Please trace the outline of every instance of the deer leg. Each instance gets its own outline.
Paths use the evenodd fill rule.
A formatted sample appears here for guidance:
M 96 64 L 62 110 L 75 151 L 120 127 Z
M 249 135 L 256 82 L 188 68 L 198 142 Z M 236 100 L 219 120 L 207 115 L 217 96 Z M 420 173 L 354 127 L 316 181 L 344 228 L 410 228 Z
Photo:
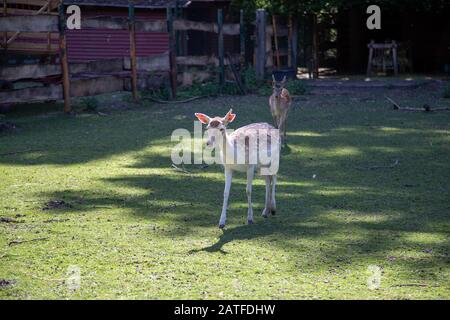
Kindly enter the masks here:
M 287 140 L 286 129 L 287 125 L 286 127 L 287 116 L 285 116 L 283 120 L 283 124 L 284 138 L 284 143 L 287 144 Z
M 276 211 L 276 204 L 275 195 L 276 183 L 277 179 L 276 175 L 272 175 L 274 176 L 271 176 L 272 189 L 271 192 L 270 209 L 272 215 L 275 215 Z
M 267 218 L 270 210 L 270 186 L 271 176 L 267 175 L 265 177 L 266 192 L 265 195 L 265 206 L 263 210 L 262 215 L 265 218 Z
M 228 205 L 228 201 L 230 190 L 232 179 L 232 171 L 230 170 L 225 170 L 225 182 L 224 195 L 222 211 L 220 218 L 219 224 L 219 228 L 224 228 L 226 221 L 226 213 Z
M 285 146 L 287 144 L 286 131 L 286 127 L 287 115 L 286 113 L 282 115 L 281 118 L 280 122 L 281 122 L 279 129 L 280 131 L 280 135 L 283 135 L 283 137 L 282 141 Z
M 249 166 L 247 170 L 247 181 L 246 192 L 248 200 L 248 213 L 247 220 L 248 224 L 253 224 L 253 217 L 252 198 L 251 200 L 252 192 L 252 186 L 254 175 L 254 168 L 253 166 Z
M 278 127 L 282 145 L 286 144 L 285 143 L 285 137 L 283 136 L 284 128 L 285 125 L 284 120 L 285 120 L 284 117 L 281 116 L 279 121 L 279 125 Z
M 276 128 L 278 125 L 278 121 L 276 115 L 273 113 L 272 112 L 273 123 Z

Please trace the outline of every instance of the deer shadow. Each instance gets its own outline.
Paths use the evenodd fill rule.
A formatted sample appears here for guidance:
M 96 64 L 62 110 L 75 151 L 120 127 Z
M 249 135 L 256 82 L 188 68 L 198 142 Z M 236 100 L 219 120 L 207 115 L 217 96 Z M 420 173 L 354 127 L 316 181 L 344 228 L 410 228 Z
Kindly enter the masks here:
M 228 229 L 226 228 L 222 230 L 222 233 L 216 242 L 211 245 L 198 249 L 193 249 L 188 251 L 189 254 L 193 254 L 201 252 L 207 252 L 212 253 L 219 252 L 222 254 L 229 254 L 223 248 L 225 245 L 234 241 L 244 240 L 244 241 L 273 236 L 277 234 L 281 235 L 268 241 L 282 241 L 284 237 L 289 236 L 288 238 L 300 235 L 304 235 L 317 236 L 318 232 L 320 234 L 326 232 L 328 228 L 323 226 L 317 227 L 293 225 L 286 226 L 285 222 L 277 221 L 276 216 L 267 218 L 264 221 L 250 225 L 242 225 Z

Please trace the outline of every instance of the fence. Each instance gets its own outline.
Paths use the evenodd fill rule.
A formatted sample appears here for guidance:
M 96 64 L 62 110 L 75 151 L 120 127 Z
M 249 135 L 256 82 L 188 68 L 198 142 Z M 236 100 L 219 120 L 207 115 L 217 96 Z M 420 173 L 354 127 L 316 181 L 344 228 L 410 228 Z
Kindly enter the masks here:
M 11 32 L 3 32 L 1 41 L 3 49 L 11 49 L 11 50 L 37 53 L 56 54 L 58 47 L 58 33 L 56 32 L 39 33 L 33 32 L 24 32 L 15 31 Z M 58 15 L 57 11 L 59 0 L 3 0 L 0 6 L 0 16 L 15 15 L 25 15 L 29 16 L 45 14 L 46 15 Z
M 213 65 L 218 67 L 219 75 L 218 79 L 220 84 L 224 84 L 224 68 L 227 63 L 224 56 L 223 35 L 240 35 L 241 43 L 244 39 L 242 23 L 223 23 L 223 15 L 222 10 L 218 10 L 217 23 L 198 22 L 182 19 L 173 19 L 172 8 L 167 8 L 167 20 L 147 21 L 136 21 L 134 17 L 134 5 L 130 2 L 128 19 L 108 17 L 82 19 L 82 28 L 128 29 L 130 33 L 130 56 L 122 59 L 104 60 L 93 61 L 88 63 L 68 63 L 67 57 L 66 30 L 66 19 L 63 5 L 60 5 L 58 15 L 51 14 L 4 16 L 0 16 L 0 32 L 54 33 L 59 33 L 59 56 L 60 64 L 32 64 L 1 68 L 0 73 L 0 79 L 7 82 L 14 82 L 23 80 L 46 83 L 46 86 L 12 90 L 0 91 L 0 101 L 5 104 L 64 99 L 64 112 L 71 112 L 70 97 L 79 97 L 124 90 L 126 81 L 131 81 L 131 89 L 134 99 L 138 99 L 138 78 L 152 72 L 160 71 L 169 73 L 172 99 L 176 97 L 178 74 L 176 65 L 201 66 Z M 219 39 L 217 56 L 176 56 L 175 31 L 186 31 L 192 30 L 217 33 Z M 169 51 L 158 56 L 136 57 L 136 32 L 169 32 Z M 209 72 L 203 72 L 203 75 L 211 76 Z
M 256 73 L 258 79 L 263 79 L 267 70 L 273 70 L 275 65 L 279 69 L 284 67 L 291 68 L 296 74 L 297 62 L 297 45 L 298 32 L 297 21 L 290 16 L 287 19 L 288 23 L 284 25 L 277 23 L 277 16 L 272 16 L 272 21 L 268 22 L 266 11 L 263 9 L 256 10 L 255 35 L 255 47 L 254 62 Z M 279 38 L 286 38 L 286 46 L 282 48 L 279 45 Z M 286 57 L 285 63 L 282 63 L 281 57 Z
M 100 17 L 82 19 L 82 28 L 95 28 L 128 30 L 130 35 L 130 56 L 119 59 L 94 61 L 87 63 L 69 63 L 67 57 L 66 30 L 66 19 L 63 5 L 59 6 L 58 15 L 43 13 L 28 16 L 0 16 L 0 32 L 6 33 L 11 32 L 44 33 L 49 34 L 58 33 L 60 64 L 34 64 L 3 68 L 0 72 L 0 79 L 10 82 L 26 80 L 47 83 L 42 87 L 0 91 L 0 102 L 5 103 L 16 103 L 36 101 L 64 99 L 64 112 L 71 112 L 70 98 L 124 90 L 129 86 L 134 99 L 138 99 L 138 89 L 143 87 L 140 80 L 153 73 L 162 72 L 169 74 L 171 98 L 176 98 L 177 90 L 177 82 L 186 78 L 202 80 L 216 75 L 221 88 L 226 80 L 225 68 L 228 64 L 239 87 L 243 92 L 239 77 L 233 64 L 238 56 L 242 62 L 245 56 L 245 40 L 243 11 L 241 10 L 239 23 L 224 23 L 222 9 L 217 10 L 217 22 L 198 22 L 173 17 L 172 8 L 167 8 L 166 20 L 136 21 L 134 14 L 134 5 L 130 2 L 128 18 Z M 273 69 L 275 56 L 277 68 L 282 68 L 280 56 L 287 57 L 287 66 L 296 70 L 297 44 L 297 25 L 295 19 L 289 17 L 287 25 L 278 25 L 274 16 L 271 25 L 267 25 L 266 12 L 262 10 L 256 10 L 255 51 L 254 61 L 257 77 L 262 80 L 267 71 Z M 189 30 L 213 33 L 218 35 L 217 55 L 203 56 L 176 55 L 177 49 L 176 32 Z M 136 57 L 136 32 L 167 32 L 169 36 L 169 50 L 161 55 Z M 224 35 L 239 36 L 239 52 L 233 55 L 224 52 Z M 186 71 L 178 72 L 178 66 L 214 67 L 215 71 L 208 70 Z M 287 48 L 280 48 L 277 41 L 281 37 L 287 37 Z

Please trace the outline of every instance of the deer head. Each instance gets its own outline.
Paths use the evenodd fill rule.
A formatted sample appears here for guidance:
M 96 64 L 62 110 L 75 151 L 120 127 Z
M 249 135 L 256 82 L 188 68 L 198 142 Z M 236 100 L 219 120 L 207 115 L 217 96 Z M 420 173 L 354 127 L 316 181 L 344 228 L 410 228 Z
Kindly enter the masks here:
M 207 125 L 206 128 L 207 135 L 207 139 L 206 146 L 210 147 L 214 146 L 216 139 L 216 135 L 220 135 L 225 138 L 226 130 L 227 125 L 235 120 L 236 114 L 232 114 L 232 109 L 230 109 L 227 114 L 223 117 L 219 117 L 217 116 L 212 118 L 202 113 L 195 113 L 195 115 L 200 122 Z
M 286 82 L 286 76 L 283 77 L 282 81 L 277 81 L 274 76 L 273 74 L 272 76 L 272 80 L 273 94 L 275 97 L 276 98 L 280 98 L 282 91 L 285 86 Z

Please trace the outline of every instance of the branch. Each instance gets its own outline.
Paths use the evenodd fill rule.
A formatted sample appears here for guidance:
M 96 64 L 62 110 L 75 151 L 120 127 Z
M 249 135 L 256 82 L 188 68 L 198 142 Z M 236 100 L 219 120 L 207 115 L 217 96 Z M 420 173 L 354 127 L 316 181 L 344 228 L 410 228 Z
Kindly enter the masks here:
M 30 150 L 25 150 L 13 152 L 6 153 L 0 154 L 0 156 L 5 156 L 18 154 L 22 153 L 35 152 L 43 151 L 39 149 L 28 149 Z
M 187 169 L 181 168 L 179 167 L 174 164 L 172 164 L 172 167 L 177 171 L 178 171 L 189 174 L 192 173 L 186 170 Z
M 28 242 L 38 241 L 45 240 L 49 239 L 49 237 L 41 237 L 43 238 L 38 238 L 27 240 L 14 240 L 8 243 L 9 246 L 16 245 Z
M 369 170 L 378 169 L 389 169 L 393 168 L 399 164 L 399 160 L 397 159 L 396 159 L 393 164 L 386 166 L 379 166 L 363 167 L 357 167 L 357 169 L 365 169 Z
M 158 103 L 167 104 L 171 104 L 186 103 L 197 99 L 209 97 L 207 96 L 196 96 L 185 100 L 173 101 L 169 101 L 161 100 L 150 97 L 146 97 L 142 98 L 145 99 L 153 101 Z
M 424 104 L 422 108 L 421 108 L 401 107 L 397 102 L 387 96 L 385 96 L 386 99 L 393 104 L 394 111 L 395 110 L 405 111 L 422 112 L 426 112 L 445 111 L 450 111 L 450 109 L 449 107 L 437 108 L 431 108 L 428 104 Z

